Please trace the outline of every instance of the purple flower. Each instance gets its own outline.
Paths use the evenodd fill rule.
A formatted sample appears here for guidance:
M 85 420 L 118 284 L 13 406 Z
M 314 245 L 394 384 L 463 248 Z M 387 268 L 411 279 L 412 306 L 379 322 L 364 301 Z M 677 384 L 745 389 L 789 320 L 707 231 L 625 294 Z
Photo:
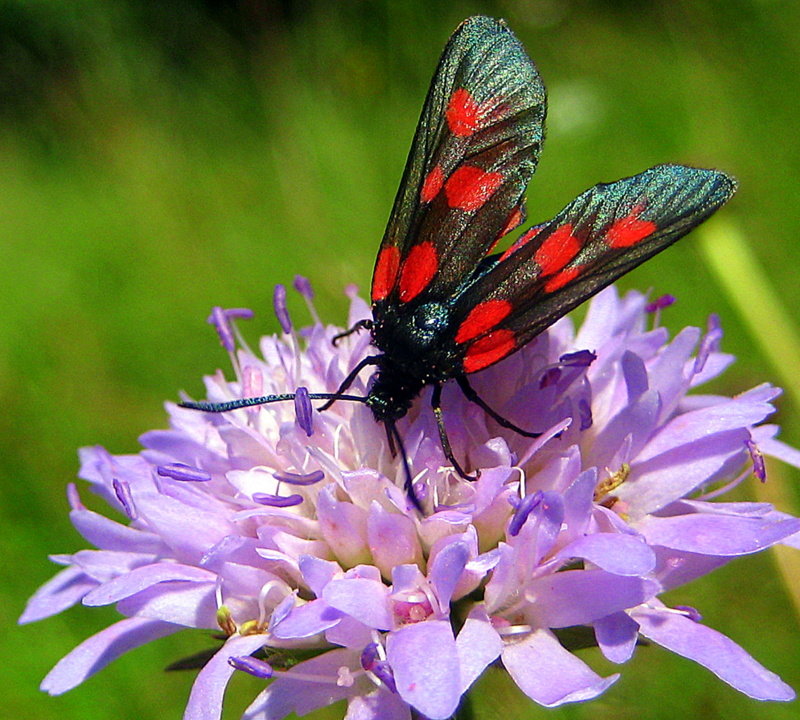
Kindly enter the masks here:
M 87 606 L 115 604 L 125 618 L 81 644 L 49 673 L 41 687 L 54 695 L 71 689 L 123 652 L 184 628 L 222 629 L 227 639 L 198 674 L 187 706 L 186 719 L 219 718 L 226 684 L 235 671 L 263 678 L 265 686 L 244 715 L 251 720 L 281 719 L 345 699 L 352 718 L 410 718 L 411 711 L 435 720 L 447 718 L 488 665 L 498 660 L 529 698 L 548 708 L 601 695 L 619 676 L 601 677 L 574 653 L 566 629 L 582 626 L 611 662 L 622 664 L 632 657 L 639 637 L 703 664 L 735 689 L 760 700 L 792 700 L 793 691 L 728 638 L 702 624 L 700 611 L 682 605 L 670 609 L 658 597 L 734 559 L 781 542 L 800 545 L 800 522 L 763 503 L 723 502 L 716 499 L 752 475 L 764 479 L 763 455 L 800 464 L 800 454 L 777 440 L 777 426 L 765 424 L 778 389 L 764 384 L 730 398 L 703 394 L 695 389 L 724 371 L 734 358 L 720 351 L 721 330 L 715 319 L 706 333 L 688 327 L 671 339 L 664 328 L 649 326 L 647 298 L 635 292 L 620 298 L 612 287 L 594 298 L 581 328 L 565 318 L 507 360 L 473 376 L 472 383 L 487 403 L 520 427 L 542 429 L 539 438 L 527 438 L 500 427 L 449 383 L 442 394 L 452 449 L 480 478 L 466 482 L 445 464 L 434 420 L 424 396 L 398 425 L 424 512 L 420 513 L 403 493 L 404 468 L 366 406 L 340 401 L 321 413 L 300 389 L 295 400 L 212 415 L 169 405 L 170 429 L 145 433 L 140 454 L 113 456 L 98 446 L 82 450 L 81 478 L 128 520 L 124 524 L 84 508 L 74 487 L 69 488 L 73 524 L 95 549 L 54 556 L 64 568 L 31 599 L 21 621 L 39 620 L 80 602 Z M 234 355 L 234 381 L 219 374 L 206 378 L 207 396 L 214 403 L 262 394 L 291 393 L 300 388 L 331 393 L 371 348 L 368 333 L 348 335 L 335 346 L 330 341 L 341 329 L 319 325 L 261 339 L 260 357 L 241 347 Z M 350 324 L 368 316 L 368 306 L 351 293 Z M 358 378 L 352 394 L 365 393 L 369 378 Z M 218 329 L 228 327 L 221 310 L 214 317 Z

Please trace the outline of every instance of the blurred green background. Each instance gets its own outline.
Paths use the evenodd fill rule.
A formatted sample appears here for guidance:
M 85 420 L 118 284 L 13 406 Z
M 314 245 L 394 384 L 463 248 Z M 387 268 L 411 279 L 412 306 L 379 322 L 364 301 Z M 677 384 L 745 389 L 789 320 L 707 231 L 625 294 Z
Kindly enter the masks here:
M 548 139 L 527 203 L 532 222 L 548 218 L 586 187 L 668 161 L 722 168 L 739 177 L 740 191 L 719 222 L 625 277 L 621 285 L 679 296 L 664 321 L 674 330 L 720 312 L 726 332 L 725 347 L 741 358 L 713 390 L 732 394 L 767 379 L 789 387 L 777 414 L 787 440 L 799 444 L 798 362 L 800 172 L 800 3 L 787 0 L 632 1 L 340 2 L 74 0 L 70 2 L 0 1 L 0 391 L 2 611 L 7 718 L 179 719 L 193 676 L 160 671 L 170 661 L 207 646 L 206 635 L 186 633 L 131 653 L 64 697 L 50 698 L 36 690 L 41 678 L 65 652 L 116 618 L 113 610 L 75 608 L 62 616 L 21 628 L 14 625 L 28 595 L 55 572 L 46 555 L 85 546 L 68 523 L 64 488 L 77 472 L 76 447 L 98 443 L 117 453 L 136 452 L 138 434 L 165 424 L 162 402 L 184 389 L 199 395 L 201 375 L 228 364 L 205 318 L 211 305 L 254 307 L 258 315 L 246 329 L 250 337 L 278 328 L 271 311 L 272 287 L 302 272 L 313 281 L 324 318 L 345 322 L 344 284 L 366 286 L 430 76 L 449 33 L 468 14 L 505 16 L 539 67 L 550 95 Z M 771 553 L 740 561 L 669 596 L 668 601 L 698 606 L 710 625 L 728 634 L 799 690 L 798 578 Z M 592 704 L 550 711 L 556 718 L 797 717 L 798 705 L 762 705 L 731 690 L 702 668 L 655 648 L 640 648 L 615 687 Z M 475 695 L 476 718 L 544 716 L 507 683 L 488 679 Z M 774 466 L 766 490 L 749 481 L 736 498 L 782 498 L 783 509 L 797 511 L 796 470 Z M 226 718 L 237 718 L 260 683 L 237 677 L 230 690 Z M 605 675 L 614 668 L 589 651 L 587 658 Z M 295 301 L 295 317 L 307 317 Z

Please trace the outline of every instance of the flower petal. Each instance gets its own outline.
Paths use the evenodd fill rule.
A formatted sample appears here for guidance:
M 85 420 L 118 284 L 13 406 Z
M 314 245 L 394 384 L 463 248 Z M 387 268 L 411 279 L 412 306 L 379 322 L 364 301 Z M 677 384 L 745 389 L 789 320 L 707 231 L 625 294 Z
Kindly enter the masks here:
M 180 626 L 149 619 L 131 617 L 118 622 L 87 639 L 62 658 L 43 680 L 40 689 L 52 695 L 61 694 L 73 688 L 123 654 L 132 649 L 158 638 L 172 634 L 182 629 Z
M 462 694 L 467 691 L 472 684 L 486 668 L 492 662 L 499 656 L 503 646 L 502 640 L 493 626 L 483 606 L 476 606 L 470 612 L 456 639 L 456 645 L 459 659 L 461 684 L 460 689 Z
M 533 700 L 546 707 L 554 707 L 565 703 L 589 700 L 603 693 L 619 676 L 615 674 L 605 679 L 595 673 L 580 659 L 562 647 L 553 634 L 544 628 L 529 633 L 524 639 L 504 645 L 501 657 L 504 665 L 520 689 Z
M 800 519 L 788 519 L 784 520 L 712 514 L 699 513 L 670 517 L 648 516 L 636 525 L 651 545 L 660 545 L 682 551 L 714 556 L 728 556 L 748 554 L 758 552 L 779 542 L 800 531 Z
M 762 666 L 739 646 L 727 637 L 678 613 L 650 608 L 638 608 L 630 614 L 640 626 L 640 633 L 654 642 L 684 657 L 691 659 L 707 668 L 722 680 L 748 696 L 761 700 L 789 701 L 795 698 L 795 692 L 776 675 Z
M 528 615 L 535 626 L 555 628 L 586 624 L 617 611 L 637 606 L 660 591 L 660 583 L 636 577 L 626 577 L 609 573 L 602 570 L 571 570 L 532 580 L 526 587 L 526 598 L 529 603 Z
M 88 592 L 97 586 L 97 582 L 87 577 L 79 567 L 68 567 L 58 573 L 49 581 L 40 587 L 28 601 L 25 609 L 18 622 L 22 624 L 42 619 L 58 613 L 70 607 L 81 600 Z
M 261 634 L 256 635 L 238 636 L 230 637 L 215 655 L 208 661 L 195 678 L 184 715 L 182 720 L 217 720 L 221 717 L 223 697 L 228 683 L 235 670 L 228 661 L 231 656 L 249 655 L 267 644 L 268 636 Z
M 638 625 L 626 612 L 616 612 L 594 622 L 595 636 L 601 651 L 608 660 L 618 664 L 627 662 L 633 654 L 638 637 Z
M 392 668 L 398 692 L 402 698 L 432 720 L 445 720 L 456 710 L 460 697 L 460 676 L 458 654 L 450 623 L 446 621 L 429 621 L 403 627 L 388 636 L 386 648 L 387 658 Z
M 648 545 L 640 538 L 629 534 L 599 532 L 581 537 L 565 546 L 555 556 L 559 558 L 581 558 L 589 561 L 600 568 L 614 574 L 626 576 L 642 576 L 652 571 L 655 565 L 655 555 Z

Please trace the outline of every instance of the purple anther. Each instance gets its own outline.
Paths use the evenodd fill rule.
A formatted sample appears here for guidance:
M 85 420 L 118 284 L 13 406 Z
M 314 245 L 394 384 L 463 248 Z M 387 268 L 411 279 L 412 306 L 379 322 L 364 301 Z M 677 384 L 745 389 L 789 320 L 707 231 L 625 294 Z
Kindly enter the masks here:
M 702 621 L 702 616 L 700 612 L 695 608 L 691 606 L 681 605 L 675 605 L 673 609 L 680 611 L 686 615 L 690 619 L 694 622 L 699 623 Z
M 562 372 L 560 368 L 556 367 L 549 367 L 542 375 L 539 382 L 539 388 L 543 389 L 550 386 L 556 385 L 561 377 Z
M 274 672 L 271 666 L 263 660 L 250 656 L 232 656 L 228 658 L 228 664 L 237 670 L 242 671 L 261 679 L 269 679 L 274 676 Z
M 134 505 L 129 483 L 123 480 L 119 480 L 118 478 L 112 478 L 112 485 L 116 496 L 129 518 L 135 520 L 137 516 Z
M 707 332 L 702 339 L 694 364 L 693 369 L 694 374 L 701 372 L 707 361 L 710 353 L 718 351 L 722 340 L 723 334 L 718 315 L 712 313 L 709 317 L 707 327 Z
M 294 405 L 297 422 L 309 438 L 313 433 L 313 410 L 307 388 L 303 387 L 298 387 L 295 394 Z
M 644 310 L 649 313 L 654 313 L 670 306 L 676 302 L 676 298 L 670 294 L 664 294 L 646 305 Z
M 752 440 L 747 440 L 745 443 L 751 458 L 753 465 L 753 472 L 758 479 L 763 483 L 767 480 L 766 472 L 766 468 L 762 452 Z
M 209 482 L 212 478 L 208 472 L 180 463 L 173 463 L 169 464 L 156 466 L 158 476 L 168 477 L 175 480 L 185 482 Z
M 579 351 L 565 354 L 560 356 L 559 361 L 563 367 L 587 367 L 592 364 L 597 357 L 595 353 L 589 350 L 584 349 Z
M 211 315 L 207 318 L 207 322 L 215 327 L 222 345 L 226 350 L 231 351 L 235 349 L 235 338 L 231 321 L 237 319 L 251 319 L 254 315 L 253 311 L 247 308 L 234 308 L 226 310 L 218 306 L 212 308 Z
M 273 473 L 273 477 L 277 480 L 289 484 L 301 486 L 306 486 L 314 484 L 324 479 L 325 475 L 322 470 L 317 470 L 310 473 L 304 474 L 299 474 L 282 471 L 277 471 Z
M 363 669 L 371 673 L 384 683 L 391 692 L 396 693 L 396 686 L 391 667 L 386 661 L 380 658 L 377 644 L 371 643 L 364 648 L 361 657 L 361 664 Z
M 274 312 L 284 333 L 291 333 L 292 326 L 286 303 L 287 294 L 285 286 L 281 284 L 276 284 L 273 297 Z
M 580 424 L 579 426 L 581 431 L 591 428 L 593 423 L 593 418 L 591 406 L 587 400 L 582 398 L 578 400 L 577 409 Z
M 215 327 L 223 347 L 228 351 L 233 351 L 235 347 L 235 340 L 232 328 L 227 315 L 223 309 L 218 306 L 214 306 L 210 315 L 206 321 Z
M 514 514 L 509 524 L 508 531 L 509 535 L 516 536 L 520 531 L 531 512 L 540 504 L 543 494 L 541 490 L 534 492 L 519 500 L 516 496 L 512 496 L 509 500 L 515 508 Z
M 232 308 L 224 311 L 225 315 L 229 320 L 246 319 L 252 319 L 254 316 L 254 311 L 248 308 Z
M 299 275 L 295 275 L 293 286 L 296 291 L 306 298 L 310 300 L 314 298 L 314 292 L 310 282 L 306 277 Z
M 252 500 L 258 504 L 281 508 L 294 506 L 302 503 L 304 499 L 301 495 L 290 495 L 285 497 L 264 493 L 254 493 L 252 496 Z

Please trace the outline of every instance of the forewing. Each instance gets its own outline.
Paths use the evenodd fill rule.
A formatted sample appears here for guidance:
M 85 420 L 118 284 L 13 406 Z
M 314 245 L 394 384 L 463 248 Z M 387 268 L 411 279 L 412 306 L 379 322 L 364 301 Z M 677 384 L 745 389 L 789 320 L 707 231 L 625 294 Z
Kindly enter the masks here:
M 430 87 L 375 266 L 371 297 L 378 313 L 383 303 L 403 304 L 450 296 L 499 238 L 521 222 L 524 214 L 522 197 L 537 162 L 542 139 L 546 103 L 544 89 L 537 72 L 518 40 L 504 22 L 485 17 L 474 17 L 465 21 L 453 34 L 443 52 Z
M 621 276 L 672 244 L 711 215 L 733 195 L 736 185 L 733 179 L 721 172 L 664 164 L 611 184 L 600 184 L 582 193 L 550 222 L 533 228 L 464 287 L 453 305 L 454 339 L 466 373 L 477 371 L 494 363 L 521 347 L 558 319 Z

